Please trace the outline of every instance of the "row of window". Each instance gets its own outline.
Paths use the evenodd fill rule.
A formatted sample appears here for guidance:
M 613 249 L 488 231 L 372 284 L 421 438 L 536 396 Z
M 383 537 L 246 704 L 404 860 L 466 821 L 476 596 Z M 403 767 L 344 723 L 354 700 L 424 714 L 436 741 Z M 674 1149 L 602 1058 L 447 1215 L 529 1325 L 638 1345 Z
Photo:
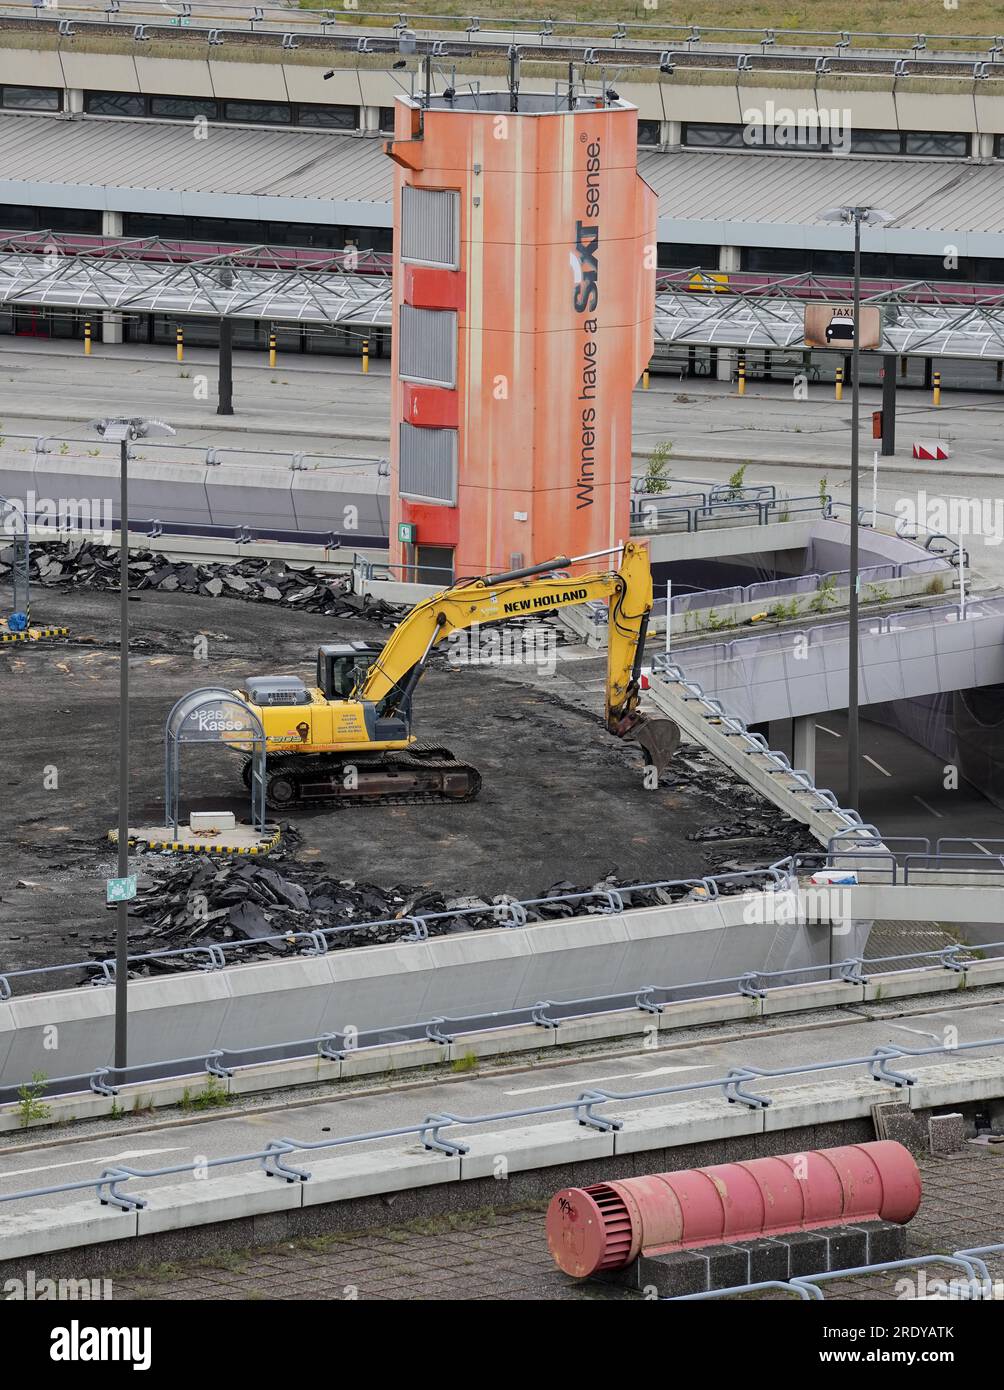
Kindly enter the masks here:
M 827 128 L 744 125 L 717 123 L 688 122 L 683 124 L 681 141 L 685 146 L 699 148 L 741 148 L 794 150 L 809 150 L 820 152 L 947 157 L 965 157 L 969 155 L 971 137 L 965 132 L 919 132 L 876 130 L 849 128 L 845 131 Z M 996 154 L 1001 155 L 1001 142 L 998 136 Z
M 353 245 L 360 250 L 392 251 L 392 229 L 336 224 L 306 224 L 127 213 L 123 217 L 123 235 L 215 244 L 261 245 L 340 250 Z M 1004 259 L 963 257 L 957 267 L 946 267 L 941 258 L 906 255 L 881 255 L 867 252 L 862 255 L 863 274 L 876 278 L 952 280 L 991 284 L 1004 282 Z M 792 247 L 746 247 L 741 249 L 741 270 L 769 274 L 849 275 L 852 271 L 852 253 L 834 250 L 810 250 Z M 46 230 L 71 234 L 102 234 L 102 216 L 99 211 L 75 208 L 31 207 L 0 203 L 0 231 L 15 232 Z M 455 264 L 456 209 L 451 208 L 439 227 L 428 217 L 409 218 L 408 239 L 401 250 L 409 259 Z M 720 263 L 718 244 L 658 243 L 658 267 L 664 270 L 696 268 L 716 272 Z M 417 211 L 426 212 L 419 197 Z
M 99 91 L 89 91 L 84 93 L 84 111 L 89 115 L 160 119 L 193 120 L 200 118 L 214 122 L 320 128 L 353 131 L 360 128 L 360 108 L 356 105 L 347 105 L 218 99 L 202 97 Z M 384 131 L 393 131 L 394 113 L 392 108 L 380 108 L 380 128 Z

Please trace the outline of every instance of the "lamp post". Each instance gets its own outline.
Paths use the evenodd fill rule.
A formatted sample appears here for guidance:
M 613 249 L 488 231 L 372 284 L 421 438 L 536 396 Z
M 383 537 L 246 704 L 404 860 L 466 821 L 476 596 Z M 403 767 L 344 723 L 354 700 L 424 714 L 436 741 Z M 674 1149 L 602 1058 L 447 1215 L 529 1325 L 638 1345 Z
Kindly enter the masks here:
M 128 582 L 128 446 L 132 440 L 160 435 L 175 435 L 175 429 L 161 422 L 139 418 L 111 417 L 92 422 L 92 428 L 106 440 L 119 442 L 120 448 L 120 685 L 119 740 L 118 867 L 118 884 L 124 884 L 128 877 L 128 781 L 129 705 L 128 665 L 129 643 Z M 115 992 L 114 1066 L 120 1078 L 127 1064 L 128 896 L 133 895 L 120 888 L 116 894 L 117 910 Z
M 860 318 L 861 280 L 860 264 L 861 225 L 878 225 L 892 220 L 892 215 L 879 209 L 852 205 L 828 209 L 819 215 L 822 221 L 854 225 L 852 377 L 851 469 L 848 640 L 848 806 L 857 810 L 859 795 L 859 512 Z

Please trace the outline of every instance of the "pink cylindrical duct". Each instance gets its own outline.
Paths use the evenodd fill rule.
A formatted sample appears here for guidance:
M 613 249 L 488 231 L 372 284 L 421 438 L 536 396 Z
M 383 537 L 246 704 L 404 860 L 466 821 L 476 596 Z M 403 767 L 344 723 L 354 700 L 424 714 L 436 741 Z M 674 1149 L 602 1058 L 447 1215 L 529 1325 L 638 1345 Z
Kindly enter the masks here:
M 894 1141 L 880 1141 L 622 1180 L 559 1191 L 551 1201 L 546 1220 L 548 1245 L 558 1266 L 575 1278 L 627 1265 L 641 1253 L 656 1254 L 868 1220 L 907 1223 L 918 1209 L 922 1194 L 920 1173 L 908 1149 Z

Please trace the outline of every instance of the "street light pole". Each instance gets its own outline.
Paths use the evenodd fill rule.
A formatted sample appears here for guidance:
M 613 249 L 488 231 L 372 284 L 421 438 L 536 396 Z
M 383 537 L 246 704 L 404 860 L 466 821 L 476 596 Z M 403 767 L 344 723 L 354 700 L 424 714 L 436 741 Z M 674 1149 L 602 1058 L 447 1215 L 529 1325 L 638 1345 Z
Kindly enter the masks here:
M 852 393 L 849 562 L 847 751 L 848 755 L 848 806 L 856 810 L 858 806 L 859 790 L 859 513 L 860 333 L 861 299 L 861 224 L 876 225 L 894 220 L 891 213 L 865 206 L 835 207 L 819 214 L 822 221 L 854 225 L 853 282 Z
M 860 366 L 860 267 L 861 209 L 853 208 L 852 212 L 854 225 L 852 392 L 850 522 L 848 645 L 848 806 L 857 810 L 859 795 L 859 428 L 860 396 L 859 370 Z
M 129 699 L 128 523 L 128 435 L 124 434 L 120 441 L 120 692 L 119 729 L 118 878 L 128 878 L 128 856 Z M 118 1078 L 123 1080 L 127 1057 L 128 900 L 117 902 L 115 989 L 114 1065 Z
M 119 889 L 128 878 L 129 864 L 128 842 L 129 824 L 129 609 L 128 556 L 129 552 L 128 465 L 128 449 L 131 441 L 153 435 L 174 435 L 174 429 L 162 422 L 137 418 L 114 417 L 91 422 L 97 433 L 110 441 L 118 441 L 120 448 L 120 663 L 118 839 L 117 866 Z M 127 1066 L 128 982 L 128 900 L 131 895 L 117 890 L 116 909 L 114 1068 L 117 1079 L 122 1080 Z

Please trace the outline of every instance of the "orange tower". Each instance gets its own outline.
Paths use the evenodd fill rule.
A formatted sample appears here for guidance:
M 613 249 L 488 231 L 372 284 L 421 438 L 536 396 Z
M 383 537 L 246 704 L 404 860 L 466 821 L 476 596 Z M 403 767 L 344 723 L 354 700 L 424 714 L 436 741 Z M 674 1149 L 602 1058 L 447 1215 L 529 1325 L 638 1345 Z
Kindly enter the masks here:
M 559 554 L 585 554 L 613 547 L 628 535 L 631 468 L 631 393 L 652 352 L 657 215 L 655 194 L 637 172 L 637 109 L 613 96 L 558 96 L 514 91 L 396 99 L 395 135 L 386 150 L 395 162 L 391 561 L 416 567 L 411 576 L 431 582 L 529 565 Z

